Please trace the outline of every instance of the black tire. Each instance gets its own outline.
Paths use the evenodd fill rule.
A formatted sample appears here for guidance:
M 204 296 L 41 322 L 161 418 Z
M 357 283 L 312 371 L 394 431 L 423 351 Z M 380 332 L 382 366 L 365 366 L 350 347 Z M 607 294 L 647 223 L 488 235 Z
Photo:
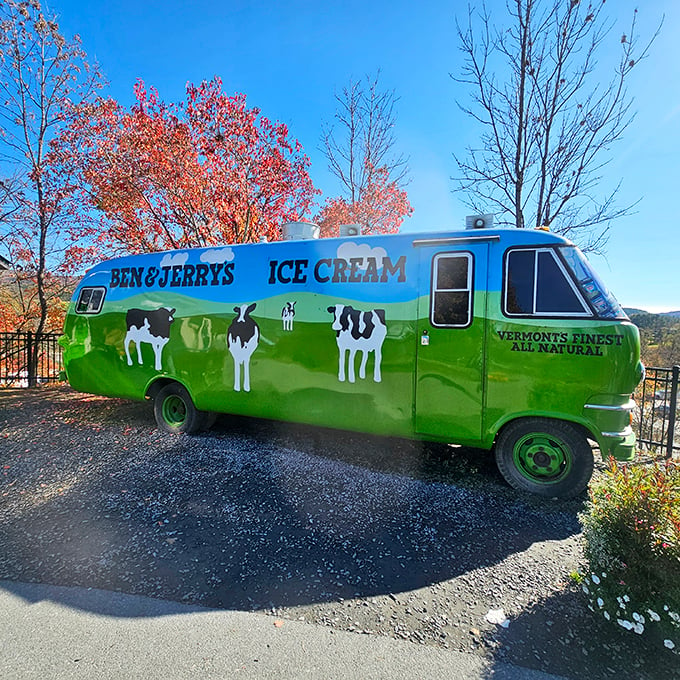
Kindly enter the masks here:
M 161 388 L 154 398 L 154 415 L 159 428 L 167 433 L 191 433 L 196 432 L 202 427 L 204 420 L 204 413 L 196 409 L 188 392 L 183 386 L 177 383 L 170 383 Z
M 217 419 L 219 414 L 215 412 L 205 411 L 201 412 L 202 417 L 202 421 L 200 427 L 201 431 L 207 431 L 211 429 L 215 423 Z
M 495 456 L 497 467 L 507 482 L 514 488 L 546 497 L 570 498 L 580 494 L 587 486 L 592 475 L 594 463 L 592 449 L 584 433 L 576 426 L 568 422 L 543 418 L 525 418 L 511 422 L 501 431 L 495 446 Z

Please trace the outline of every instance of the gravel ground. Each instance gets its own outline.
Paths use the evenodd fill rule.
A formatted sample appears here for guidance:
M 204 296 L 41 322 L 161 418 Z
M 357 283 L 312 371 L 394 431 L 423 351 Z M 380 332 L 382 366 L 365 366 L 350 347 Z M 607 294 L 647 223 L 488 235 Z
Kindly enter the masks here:
M 0 390 L 0 573 L 1 579 L 100 588 L 220 608 L 260 611 L 365 635 L 385 635 L 415 643 L 459 650 L 580 680 L 680 678 L 679 658 L 664 649 L 651 648 L 634 633 L 613 629 L 589 612 L 569 573 L 582 568 L 578 514 L 585 500 L 548 501 L 519 494 L 504 485 L 488 455 L 474 450 L 223 416 L 210 433 L 199 436 L 165 436 L 154 427 L 151 405 L 77 394 L 65 386 L 35 390 Z M 505 627 L 486 621 L 486 613 L 502 608 L 510 623 Z

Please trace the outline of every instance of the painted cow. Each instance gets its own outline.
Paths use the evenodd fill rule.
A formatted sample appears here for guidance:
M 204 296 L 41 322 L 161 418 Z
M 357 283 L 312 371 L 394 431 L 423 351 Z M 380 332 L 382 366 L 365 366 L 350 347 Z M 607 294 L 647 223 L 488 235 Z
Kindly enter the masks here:
M 281 315 L 283 327 L 284 331 L 293 331 L 293 322 L 295 314 L 295 307 L 296 301 L 291 302 L 286 302 L 282 310 Z
M 365 379 L 366 365 L 369 352 L 374 352 L 374 382 L 381 382 L 381 371 L 382 345 L 387 333 L 385 321 L 385 310 L 379 309 L 363 312 L 346 305 L 337 304 L 329 307 L 328 311 L 334 315 L 332 329 L 336 331 L 336 339 L 339 351 L 339 365 L 338 378 L 340 382 L 345 381 L 345 364 L 347 363 L 347 378 L 350 383 L 355 383 L 355 355 L 358 351 L 362 353 L 359 371 L 360 379 Z M 345 357 L 348 353 L 347 361 Z
M 256 308 L 256 303 L 234 307 L 237 316 L 230 325 L 227 332 L 228 347 L 234 361 L 234 391 L 241 391 L 241 365 L 243 368 L 243 391 L 250 392 L 250 384 L 249 365 L 251 356 L 259 344 L 259 327 L 249 314 Z
M 139 365 L 143 363 L 142 359 L 141 344 L 146 342 L 152 346 L 155 359 L 154 368 L 158 371 L 162 370 L 161 361 L 162 350 L 169 341 L 170 326 L 174 320 L 175 309 L 161 308 L 153 310 L 129 309 L 126 315 L 127 330 L 124 341 L 125 352 L 128 366 L 133 364 L 129 349 L 132 342 L 136 344 L 137 357 Z

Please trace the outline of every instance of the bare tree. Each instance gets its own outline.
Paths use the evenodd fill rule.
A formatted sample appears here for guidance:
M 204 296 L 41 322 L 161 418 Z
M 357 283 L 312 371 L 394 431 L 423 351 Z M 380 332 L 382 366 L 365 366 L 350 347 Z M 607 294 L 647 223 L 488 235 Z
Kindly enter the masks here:
M 352 205 L 359 203 L 367 190 L 375 181 L 377 172 L 386 170 L 389 181 L 404 186 L 408 171 L 407 160 L 394 150 L 395 144 L 394 128 L 396 119 L 395 107 L 398 100 L 393 90 L 382 90 L 379 83 L 380 71 L 372 78 L 367 76 L 363 82 L 351 80 L 340 94 L 336 94 L 337 108 L 335 115 L 335 125 L 323 127 L 321 150 L 327 158 L 330 170 L 340 181 L 343 188 L 343 198 Z
M 63 207 L 64 187 L 49 179 L 49 143 L 58 129 L 66 122 L 70 105 L 90 96 L 101 82 L 98 70 L 89 68 L 77 37 L 69 42 L 60 33 L 56 18 L 45 15 L 38 0 L 4 0 L 0 6 L 0 102 L 0 158 L 6 167 L 11 167 L 15 184 L 20 181 L 22 189 L 12 186 L 7 205 L 12 208 L 3 225 L 3 245 L 13 251 L 10 256 L 22 273 L 23 281 L 31 280 L 38 301 L 34 329 L 38 334 L 44 330 L 48 315 L 49 290 L 51 278 L 49 257 L 59 250 L 64 255 L 64 243 L 67 239 L 67 227 L 61 222 L 65 217 Z
M 3 235 L 3 226 L 9 224 L 15 215 L 19 212 L 21 204 L 23 200 L 23 184 L 18 176 L 14 175 L 0 179 L 0 244 L 2 243 Z
M 485 5 L 478 15 L 469 8 L 467 27 L 457 26 L 460 47 L 465 57 L 462 75 L 453 79 L 472 87 L 472 105 L 460 107 L 483 127 L 479 147 L 468 147 L 466 157 L 454 156 L 458 166 L 457 189 L 466 193 L 468 206 L 478 212 L 495 212 L 500 223 L 519 227 L 546 227 L 577 240 L 585 250 L 600 251 L 606 243 L 610 221 L 629 213 L 634 205 L 617 206 L 618 186 L 603 197 L 597 193 L 612 145 L 622 136 L 634 117 L 625 85 L 633 68 L 646 56 L 653 40 L 640 48 L 636 28 L 637 9 L 633 15 L 629 33 L 615 38 L 603 2 L 583 2 L 579 0 L 507 0 L 503 29 L 495 28 Z M 603 71 L 597 60 L 603 50 L 611 51 L 615 45 L 621 50 L 610 80 L 602 80 Z

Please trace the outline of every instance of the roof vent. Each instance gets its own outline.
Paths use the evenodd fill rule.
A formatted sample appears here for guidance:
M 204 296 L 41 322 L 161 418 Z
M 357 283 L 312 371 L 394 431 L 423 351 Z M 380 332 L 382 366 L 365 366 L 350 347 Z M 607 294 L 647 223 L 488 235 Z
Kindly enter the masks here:
M 466 217 L 466 229 L 478 229 L 491 228 L 493 225 L 493 214 L 485 214 L 481 215 L 474 215 Z
M 307 222 L 291 222 L 283 225 L 283 240 L 294 240 L 317 239 L 319 238 L 320 228 L 318 225 Z
M 362 233 L 362 228 L 360 224 L 340 224 L 339 227 L 339 233 L 340 237 L 347 237 L 360 236 Z

